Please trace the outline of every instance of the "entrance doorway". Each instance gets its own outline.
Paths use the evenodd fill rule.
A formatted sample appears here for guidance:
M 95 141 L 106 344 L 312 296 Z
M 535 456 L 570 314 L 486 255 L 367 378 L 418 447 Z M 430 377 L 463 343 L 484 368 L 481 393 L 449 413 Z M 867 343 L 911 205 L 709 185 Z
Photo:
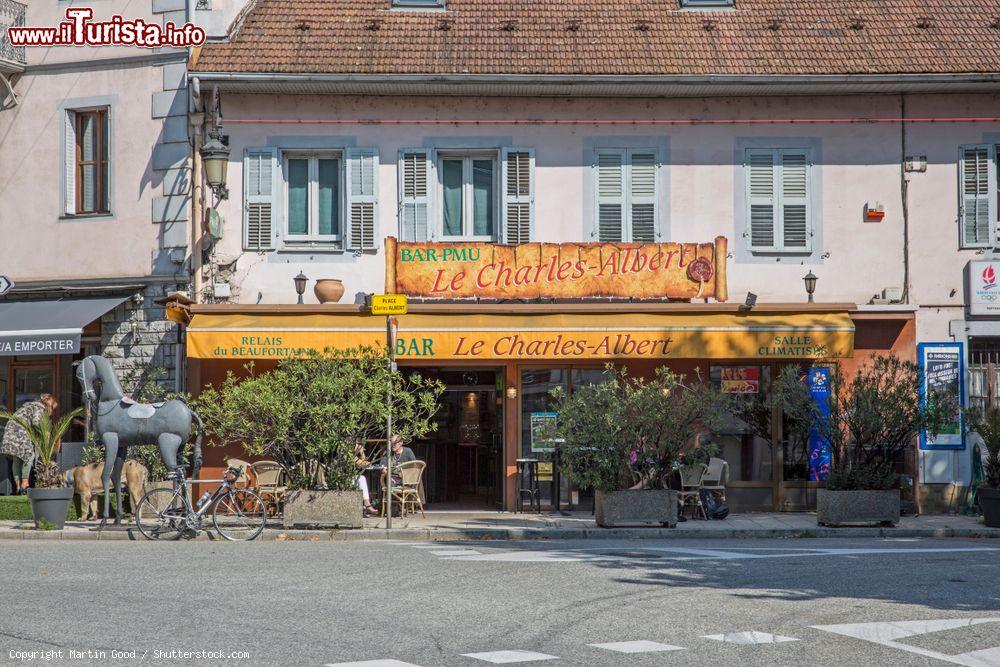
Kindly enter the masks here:
M 435 431 L 409 445 L 418 459 L 427 462 L 423 482 L 426 508 L 431 511 L 454 511 L 503 509 L 503 429 L 502 368 L 421 368 L 400 369 L 404 372 L 418 372 L 423 376 L 439 379 L 446 387 L 439 401 L 440 408 L 432 420 L 438 425 Z

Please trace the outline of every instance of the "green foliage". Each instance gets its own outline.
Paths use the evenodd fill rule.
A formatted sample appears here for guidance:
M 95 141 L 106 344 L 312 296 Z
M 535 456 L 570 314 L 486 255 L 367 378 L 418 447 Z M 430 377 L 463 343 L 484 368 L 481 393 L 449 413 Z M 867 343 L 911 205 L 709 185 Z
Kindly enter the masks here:
M 970 431 L 978 434 L 983 441 L 983 445 L 987 454 L 984 466 L 985 486 L 991 488 L 1000 489 L 1000 409 L 994 406 L 984 410 L 975 407 L 965 411 L 966 422 Z
M 55 530 L 56 528 L 55 524 L 54 524 L 46 518 L 43 517 L 36 520 L 36 528 L 39 530 L 48 531 Z
M 35 470 L 35 487 L 40 488 L 58 488 L 66 485 L 65 480 L 54 457 L 58 444 L 72 424 L 73 419 L 82 414 L 83 410 L 78 408 L 66 414 L 54 421 L 47 413 L 43 413 L 37 426 L 24 419 L 18 415 L 0 410 L 0 419 L 9 419 L 26 431 L 29 439 L 36 450 L 38 458 Z
M 560 447 L 562 466 L 571 470 L 575 481 L 582 486 L 608 492 L 620 490 L 639 484 L 648 489 L 663 488 L 683 452 L 693 450 L 696 436 L 718 430 L 724 422 L 729 406 L 729 398 L 696 375 L 690 384 L 685 383 L 686 378 L 665 367 L 658 368 L 651 380 L 629 377 L 625 368 L 616 369 L 609 364 L 605 382 L 578 387 L 570 396 L 560 389 L 553 391 L 558 421 L 546 428 L 543 437 L 561 440 Z
M 161 458 L 158 447 L 154 445 L 130 446 L 126 456 L 137 461 L 147 468 L 150 482 L 159 482 L 168 480 L 168 472 Z M 104 463 L 104 447 L 93 443 L 84 446 L 80 465 L 88 465 L 94 463 Z M 193 449 L 193 443 L 187 443 L 179 455 L 179 464 L 186 465 L 190 460 L 190 456 Z
M 832 468 L 826 488 L 842 490 L 898 488 L 898 476 L 892 468 L 901 454 L 911 445 L 922 430 L 934 434 L 955 417 L 959 407 L 953 397 L 944 392 L 933 393 L 924 403 L 921 396 L 923 377 L 918 365 L 890 354 L 875 356 L 859 368 L 855 376 L 848 381 L 838 367 L 830 374 L 829 416 L 822 416 L 799 367 L 785 367 L 776 381 L 776 394 L 785 414 L 804 428 L 811 424 L 819 436 L 831 444 Z
M 387 357 L 381 350 L 366 347 L 352 350 L 327 350 L 323 353 L 286 361 L 273 371 L 243 379 L 230 373 L 220 387 L 206 389 L 194 402 L 215 445 L 239 444 L 251 457 L 267 457 L 280 463 L 288 470 L 290 488 L 310 488 L 312 481 L 306 472 L 311 461 L 324 462 L 327 488 L 337 490 L 356 489 L 358 470 L 355 463 L 355 445 L 373 438 L 385 438 L 389 402 L 392 406 L 393 432 L 407 440 L 421 437 L 437 427 L 429 420 L 438 409 L 438 399 L 445 388 L 442 383 L 413 374 L 408 377 L 390 371 Z
M 24 495 L 18 495 L 16 496 L 0 496 L 0 520 L 7 521 L 29 521 L 34 519 L 30 508 L 30 503 L 28 497 Z M 77 503 L 70 502 L 67 514 L 67 520 L 71 521 L 78 519 L 79 515 L 76 506 Z

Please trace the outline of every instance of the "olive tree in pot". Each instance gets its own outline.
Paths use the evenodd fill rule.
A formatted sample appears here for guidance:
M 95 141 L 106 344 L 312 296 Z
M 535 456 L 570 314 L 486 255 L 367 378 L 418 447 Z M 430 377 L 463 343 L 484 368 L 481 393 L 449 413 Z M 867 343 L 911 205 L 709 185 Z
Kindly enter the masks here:
M 678 519 L 678 498 L 676 490 L 668 489 L 668 479 L 678 466 L 683 453 L 694 445 L 698 434 L 717 430 L 726 414 L 726 397 L 697 375 L 687 384 L 684 377 L 665 367 L 658 368 L 652 378 L 630 377 L 624 368 L 616 369 L 609 364 L 604 382 L 577 387 L 571 395 L 559 389 L 553 391 L 558 419 L 546 429 L 552 434 L 542 434 L 560 443 L 561 464 L 581 487 L 595 489 L 595 518 L 598 525 L 604 527 L 635 525 L 675 527 Z
M 973 409 L 966 411 L 966 417 L 970 432 L 978 434 L 983 441 L 984 453 L 983 469 L 984 477 L 976 492 L 977 501 L 984 518 L 985 525 L 989 527 L 1000 528 L 1000 409 L 993 406 L 985 410 Z
M 922 395 L 923 377 L 918 365 L 891 354 L 874 356 L 859 368 L 853 377 L 847 379 L 837 366 L 829 375 L 828 413 L 812 397 L 801 368 L 787 366 L 779 375 L 776 390 L 785 415 L 799 424 L 808 424 L 816 437 L 829 444 L 831 455 L 831 467 L 824 487 L 817 490 L 817 523 L 826 526 L 869 524 L 896 525 L 900 516 L 900 477 L 894 468 L 922 430 L 932 433 L 940 432 L 942 426 L 955 419 L 959 405 L 944 392 L 936 392 L 926 397 Z
M 42 414 L 37 426 L 15 414 L 0 411 L 0 418 L 11 420 L 24 430 L 36 451 L 37 457 L 35 465 L 35 487 L 28 489 L 28 496 L 36 528 L 63 529 L 66 520 L 70 503 L 73 497 L 73 488 L 67 484 L 66 478 L 55 459 L 55 454 L 61 440 L 71 425 L 73 420 L 83 412 L 77 408 L 54 421 L 48 414 Z
M 284 526 L 362 527 L 362 500 L 358 485 L 355 445 L 376 437 L 385 438 L 386 419 L 391 401 L 394 432 L 406 438 L 421 437 L 436 427 L 431 422 L 443 385 L 415 374 L 406 377 L 390 370 L 386 353 L 373 347 L 348 350 L 330 350 L 287 361 L 271 371 L 245 378 L 230 373 L 219 388 L 206 388 L 195 401 L 214 445 L 240 444 L 250 457 L 274 459 L 286 469 L 288 490 L 284 496 L 283 519 Z M 323 463 L 322 475 L 317 474 L 317 463 Z

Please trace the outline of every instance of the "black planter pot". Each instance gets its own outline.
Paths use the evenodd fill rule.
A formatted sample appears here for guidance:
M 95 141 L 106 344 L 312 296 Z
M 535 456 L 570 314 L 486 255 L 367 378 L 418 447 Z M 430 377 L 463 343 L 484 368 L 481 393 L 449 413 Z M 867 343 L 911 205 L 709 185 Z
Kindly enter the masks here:
M 988 488 L 980 487 L 977 495 L 979 505 L 984 517 L 984 522 L 987 527 L 1000 528 L 1000 489 Z
M 35 522 L 37 527 L 40 520 L 44 518 L 48 521 L 57 529 L 63 529 L 67 516 L 69 504 L 73 497 L 74 491 L 73 487 L 64 487 L 60 488 L 32 488 L 28 490 L 28 496 Z

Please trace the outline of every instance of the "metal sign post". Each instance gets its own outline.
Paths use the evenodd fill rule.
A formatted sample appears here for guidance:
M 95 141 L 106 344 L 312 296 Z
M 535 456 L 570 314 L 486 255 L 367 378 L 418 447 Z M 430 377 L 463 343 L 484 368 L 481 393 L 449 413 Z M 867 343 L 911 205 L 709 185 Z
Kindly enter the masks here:
M 386 332 L 387 352 L 390 374 L 390 384 L 387 390 L 387 409 L 386 468 L 386 497 L 384 501 L 386 514 L 386 529 L 391 529 L 392 509 L 392 382 L 397 369 L 395 358 L 396 335 L 398 328 L 398 323 L 393 315 L 405 314 L 407 310 L 407 299 L 405 295 L 372 295 L 368 302 L 370 313 L 374 315 L 386 315 Z
M 13 288 L 15 283 L 11 279 L 4 275 L 0 275 L 0 296 L 3 296 Z

